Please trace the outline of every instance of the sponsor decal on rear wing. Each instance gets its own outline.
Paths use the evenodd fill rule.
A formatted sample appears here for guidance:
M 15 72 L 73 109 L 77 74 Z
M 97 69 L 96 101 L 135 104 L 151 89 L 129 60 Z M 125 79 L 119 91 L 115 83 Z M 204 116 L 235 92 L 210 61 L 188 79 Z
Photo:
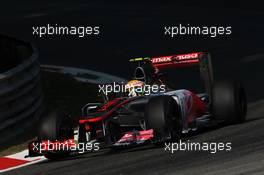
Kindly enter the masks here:
M 201 54 L 203 54 L 202 52 L 199 52 L 195 53 L 184 54 L 168 56 L 156 57 L 150 58 L 151 61 L 154 66 L 159 69 L 169 68 L 174 67 L 174 68 L 181 67 L 185 67 L 198 64 L 199 62 L 199 58 Z

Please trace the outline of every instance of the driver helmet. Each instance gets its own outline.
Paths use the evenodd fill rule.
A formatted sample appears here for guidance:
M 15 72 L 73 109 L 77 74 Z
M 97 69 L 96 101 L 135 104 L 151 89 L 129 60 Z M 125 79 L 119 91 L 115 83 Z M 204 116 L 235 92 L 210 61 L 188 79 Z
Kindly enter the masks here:
M 145 93 L 144 89 L 145 85 L 145 83 L 141 81 L 137 80 L 130 80 L 125 86 L 126 91 L 128 92 L 128 96 L 130 97 L 143 96 Z

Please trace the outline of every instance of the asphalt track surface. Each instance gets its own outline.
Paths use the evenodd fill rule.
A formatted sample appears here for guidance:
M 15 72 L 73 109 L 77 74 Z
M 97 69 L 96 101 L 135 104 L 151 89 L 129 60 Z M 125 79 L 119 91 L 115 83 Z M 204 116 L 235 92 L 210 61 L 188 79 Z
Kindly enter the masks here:
M 201 5 L 188 5 L 173 3 L 138 3 L 112 3 L 79 1 L 74 3 L 66 2 L 48 2 L 43 3 L 23 2 L 16 6 L 10 3 L 7 7 L 1 6 L 0 16 L 1 26 L 0 32 L 5 33 L 34 41 L 40 49 L 41 62 L 47 64 L 53 64 L 97 70 L 127 78 L 128 74 L 127 63 L 127 58 L 142 56 L 153 56 L 198 51 L 208 51 L 212 53 L 216 79 L 233 77 L 241 80 L 245 86 L 250 104 L 249 111 L 246 122 L 242 124 L 209 129 L 189 138 L 193 142 L 232 142 L 232 151 L 213 154 L 202 151 L 179 151 L 172 154 L 161 149 L 150 146 L 140 147 L 113 153 L 107 150 L 96 153 L 86 154 L 65 160 L 55 162 L 47 161 L 25 167 L 5 173 L 6 174 L 120 174 L 124 175 L 129 174 L 264 174 L 264 105 L 263 80 L 264 52 L 263 42 L 264 36 L 263 32 L 264 26 L 263 22 L 264 13 L 262 9 L 247 4 L 235 9 L 236 4 L 232 4 L 228 7 L 212 5 L 205 6 Z M 66 24 L 93 24 L 103 26 L 104 31 L 100 38 L 87 39 L 65 38 L 48 38 L 40 39 L 33 36 L 30 27 L 55 22 Z M 168 25 L 176 25 L 180 23 L 184 23 L 208 25 L 231 25 L 233 29 L 232 36 L 226 36 L 214 38 L 202 36 L 190 36 L 171 39 L 163 35 L 163 26 Z M 195 85 L 197 81 L 187 82 L 185 76 L 176 78 L 178 82 Z M 12 11 L 8 10 L 12 7 Z

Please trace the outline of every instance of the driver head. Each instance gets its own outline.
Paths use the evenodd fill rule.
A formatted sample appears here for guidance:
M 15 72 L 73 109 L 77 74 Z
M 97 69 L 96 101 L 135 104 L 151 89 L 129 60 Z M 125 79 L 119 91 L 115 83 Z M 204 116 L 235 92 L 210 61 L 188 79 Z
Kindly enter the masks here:
M 128 82 L 125 86 L 126 90 L 129 94 L 127 95 L 130 97 L 140 96 L 144 95 L 145 91 L 144 92 L 145 83 L 141 81 L 137 80 L 132 80 Z

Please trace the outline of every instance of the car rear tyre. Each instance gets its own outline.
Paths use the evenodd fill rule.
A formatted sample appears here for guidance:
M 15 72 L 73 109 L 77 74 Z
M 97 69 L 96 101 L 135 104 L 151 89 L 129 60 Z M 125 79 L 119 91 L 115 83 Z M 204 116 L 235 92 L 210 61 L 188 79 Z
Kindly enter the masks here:
M 218 120 L 223 121 L 227 124 L 234 124 L 243 122 L 247 113 L 247 104 L 246 95 L 243 87 L 239 82 L 231 81 L 221 81 L 214 84 L 212 92 L 212 110 L 214 117 Z

